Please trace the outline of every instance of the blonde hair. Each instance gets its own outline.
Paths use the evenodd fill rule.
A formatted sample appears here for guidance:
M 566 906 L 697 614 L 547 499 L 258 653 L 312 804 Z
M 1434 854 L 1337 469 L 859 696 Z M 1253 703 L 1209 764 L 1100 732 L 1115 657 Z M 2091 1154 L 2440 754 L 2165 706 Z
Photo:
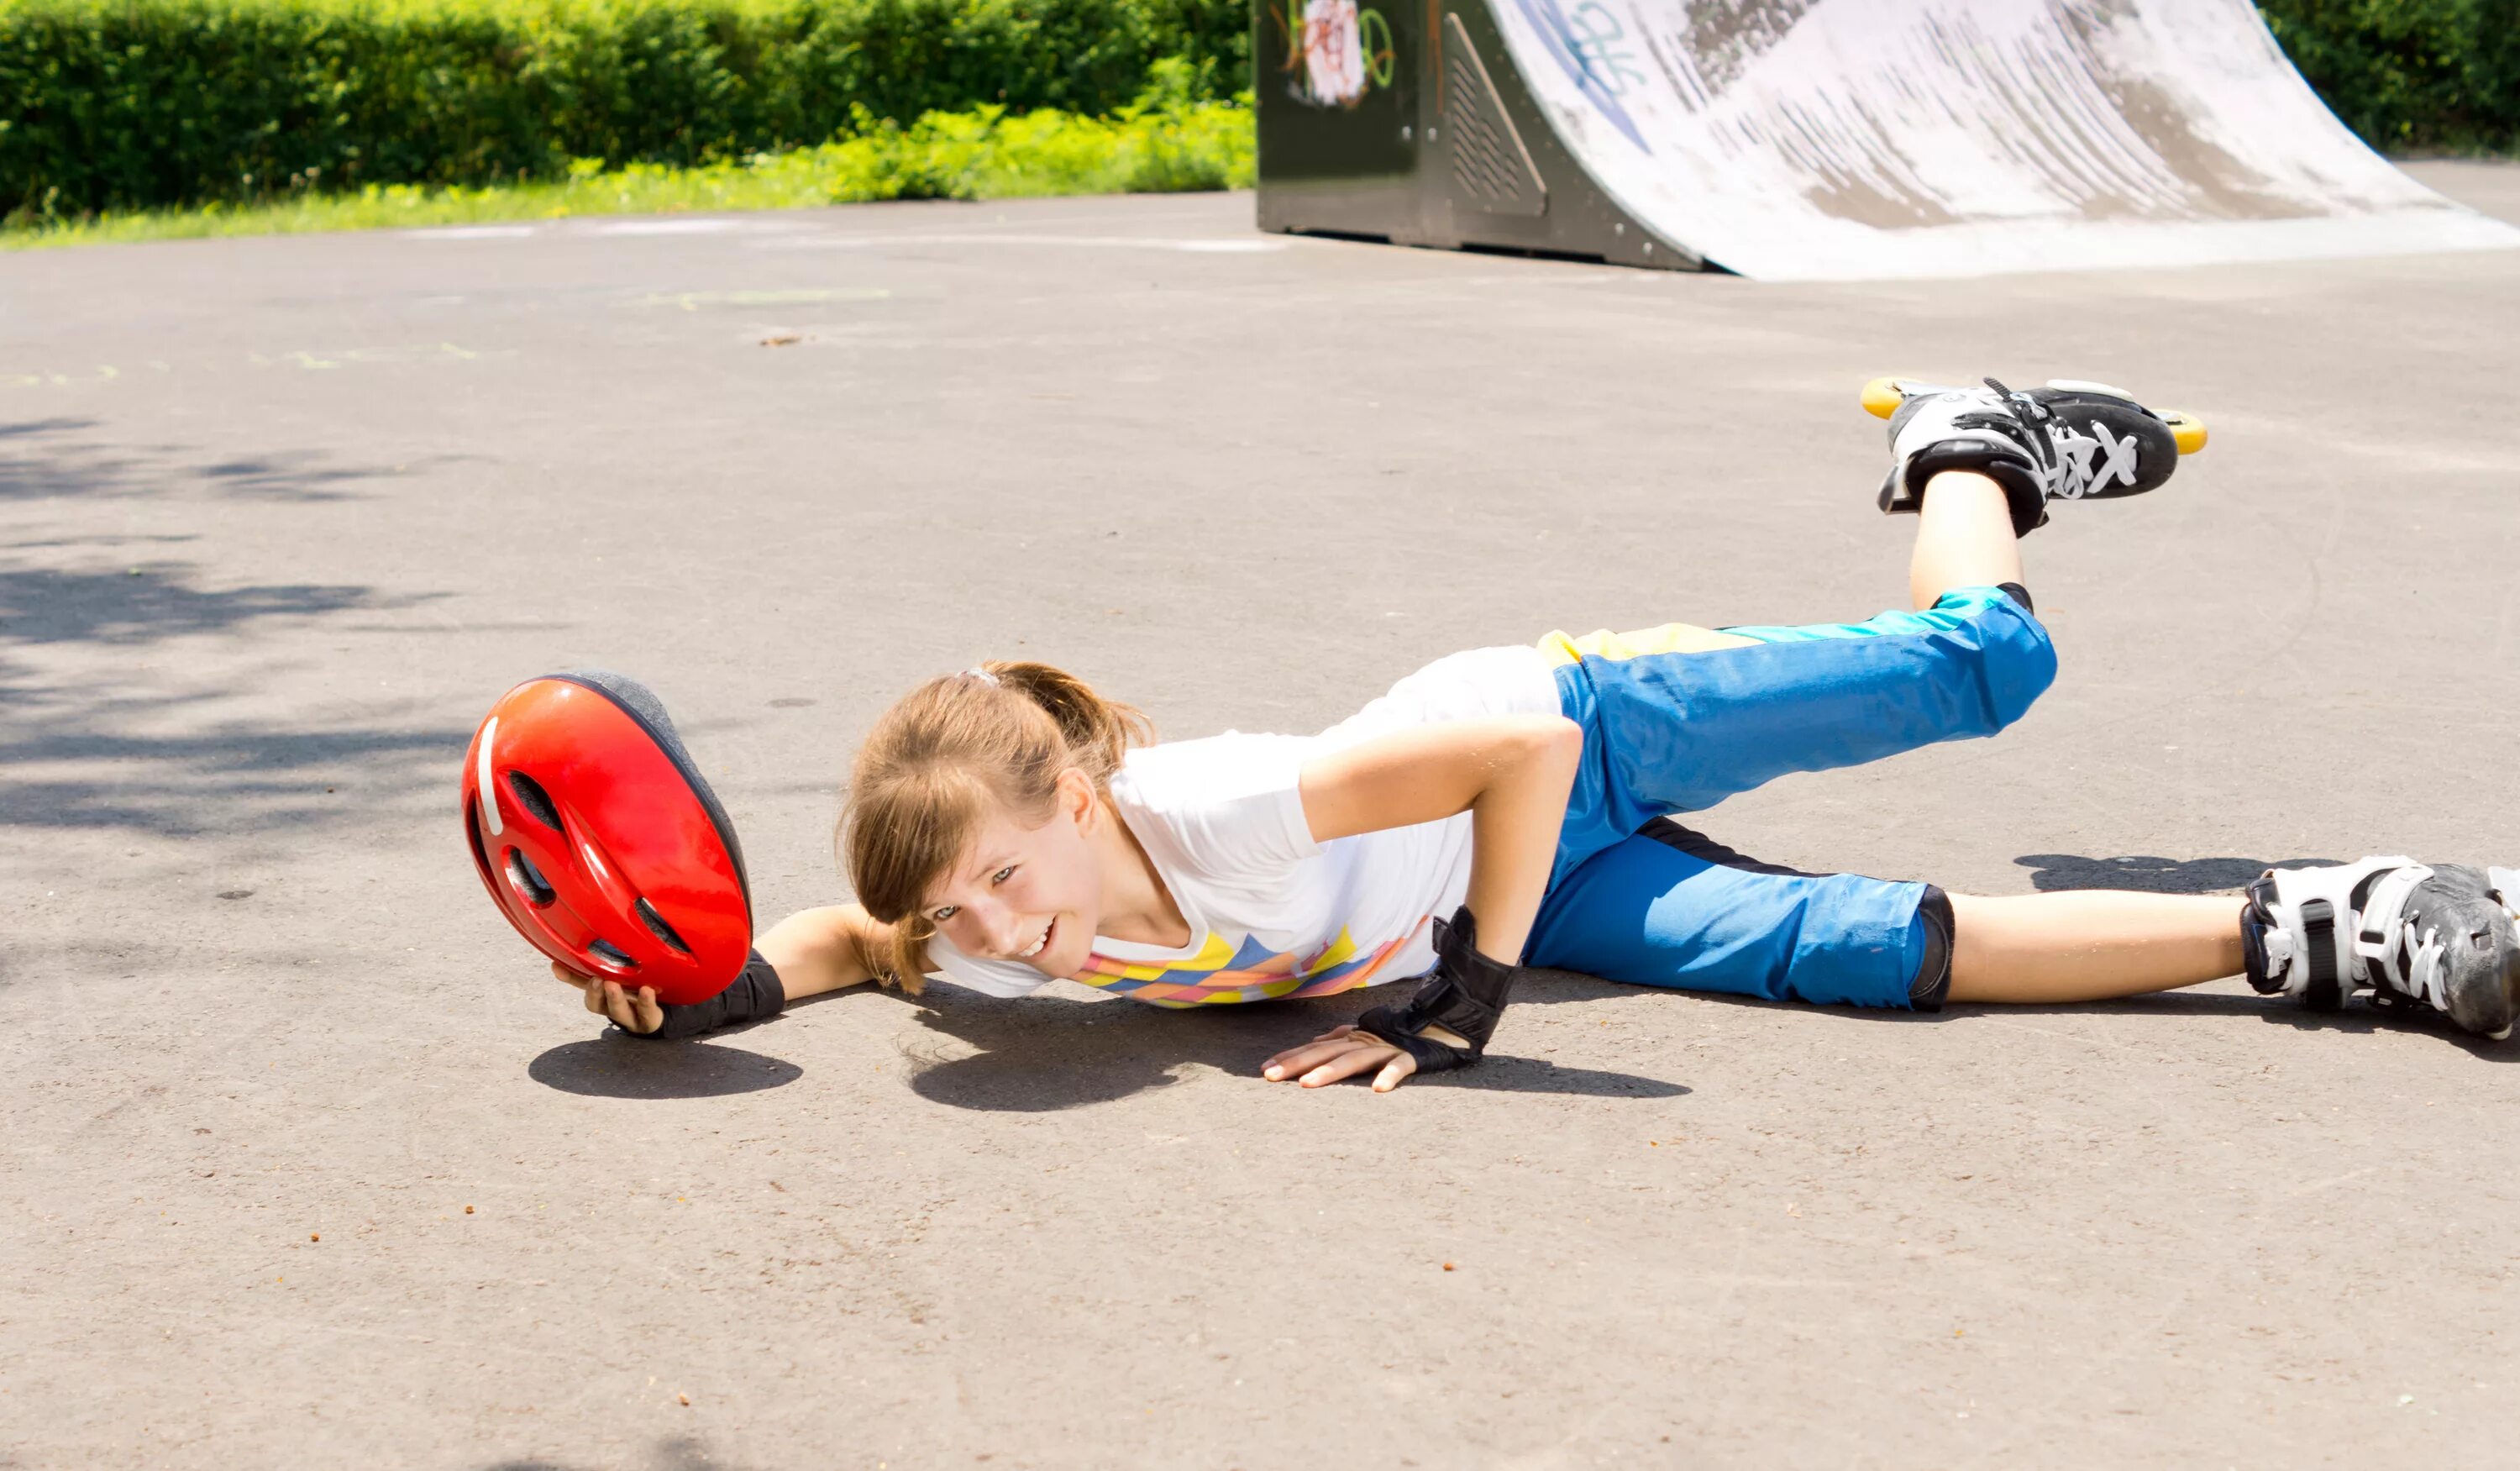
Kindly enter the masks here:
M 1104 792 L 1128 746 L 1152 742 L 1152 726 L 1138 709 L 1102 697 L 1082 681 L 1053 665 L 994 660 L 975 669 L 927 681 L 894 703 L 877 720 L 856 756 L 843 808 L 840 846 L 849 882 L 869 915 L 892 926 L 891 975 L 879 978 L 918 995 L 928 967 L 926 948 L 935 931 L 922 910 L 929 890 L 963 856 L 991 813 L 1004 811 L 1032 825 L 1049 818 L 1060 773 L 1073 767 Z

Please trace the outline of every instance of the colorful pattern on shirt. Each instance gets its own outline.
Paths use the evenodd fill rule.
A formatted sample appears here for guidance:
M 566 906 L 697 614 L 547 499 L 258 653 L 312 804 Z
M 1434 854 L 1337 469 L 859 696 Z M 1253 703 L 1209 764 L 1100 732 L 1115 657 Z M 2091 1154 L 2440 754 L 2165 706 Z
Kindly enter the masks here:
M 1072 980 L 1160 1006 L 1186 1008 L 1200 1005 L 1328 995 L 1369 985 L 1388 958 L 1415 938 L 1432 916 L 1422 916 L 1408 933 L 1361 955 L 1344 926 L 1330 945 L 1310 958 L 1270 951 L 1248 935 L 1238 949 L 1212 931 L 1197 957 L 1161 963 L 1132 962 L 1095 954 Z

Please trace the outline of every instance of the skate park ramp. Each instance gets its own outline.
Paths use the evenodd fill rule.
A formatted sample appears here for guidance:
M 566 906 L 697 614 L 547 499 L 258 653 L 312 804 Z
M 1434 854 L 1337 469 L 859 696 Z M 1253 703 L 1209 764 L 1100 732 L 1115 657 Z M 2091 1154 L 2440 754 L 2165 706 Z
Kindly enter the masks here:
M 1258 22 L 1262 227 L 1432 245 L 1526 249 L 1678 268 L 1714 266 L 1762 280 L 1869 279 L 2227 262 L 2515 247 L 2520 232 L 2452 202 L 2401 173 L 2337 121 L 2292 67 L 2252 7 L 2237 0 L 1434 0 L 1422 12 L 1316 0 L 1291 13 L 1268 0 Z

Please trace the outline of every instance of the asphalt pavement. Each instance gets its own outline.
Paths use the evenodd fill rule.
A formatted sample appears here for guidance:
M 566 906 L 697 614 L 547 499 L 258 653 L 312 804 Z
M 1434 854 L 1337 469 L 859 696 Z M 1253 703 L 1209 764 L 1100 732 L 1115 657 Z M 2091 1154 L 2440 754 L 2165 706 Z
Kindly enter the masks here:
M 741 828 L 764 916 L 841 897 L 830 833 L 852 742 L 896 692 L 987 656 L 1049 658 L 1148 710 L 1165 734 L 1319 729 L 1435 655 L 1552 629 L 1856 618 L 1903 602 L 1907 523 L 1873 513 L 1885 446 L 1855 395 L 1871 375 L 2102 379 L 2207 420 L 2214 442 L 2156 496 L 2063 509 L 2026 549 L 2062 677 L 2003 736 L 1770 785 L 1698 824 L 1759 858 L 2006 893 L 2106 886 L 2227 891 L 2271 862 L 2377 853 L 2517 864 L 2520 253 L 1810 288 L 1255 235 L 1249 195 L 953 204 L 95 247 L 0 256 L 0 1466 L 734 1468 L 2480 1464 L 2507 1461 L 2516 1412 L 2520 1047 L 2264 1003 L 2237 981 L 2117 1005 L 1893 1016 L 1701 998 L 1551 974 L 1529 986 L 1482 1068 L 1376 1094 L 1264 1085 L 1261 1058 L 1360 1009 L 1361 998 L 1169 1013 L 1060 982 L 1027 1001 L 855 991 L 719 1041 L 666 1048 L 604 1037 L 483 899 L 457 823 L 456 771 L 474 720 L 515 680 L 579 663 L 629 670 L 659 690 Z M 2420 164 L 2436 187 L 2520 220 L 2520 168 Z

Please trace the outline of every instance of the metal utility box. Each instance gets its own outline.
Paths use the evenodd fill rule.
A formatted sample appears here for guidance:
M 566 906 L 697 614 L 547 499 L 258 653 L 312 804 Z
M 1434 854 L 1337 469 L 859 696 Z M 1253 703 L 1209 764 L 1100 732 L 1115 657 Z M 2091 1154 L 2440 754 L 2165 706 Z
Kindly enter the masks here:
M 1702 269 L 1701 257 L 1650 232 L 1606 196 L 1561 146 L 1505 53 L 1490 11 L 1477 0 L 1255 0 L 1252 56 L 1258 133 L 1259 225 L 1266 231 L 1338 236 L 1412 245 L 1501 249 L 1672 269 Z

